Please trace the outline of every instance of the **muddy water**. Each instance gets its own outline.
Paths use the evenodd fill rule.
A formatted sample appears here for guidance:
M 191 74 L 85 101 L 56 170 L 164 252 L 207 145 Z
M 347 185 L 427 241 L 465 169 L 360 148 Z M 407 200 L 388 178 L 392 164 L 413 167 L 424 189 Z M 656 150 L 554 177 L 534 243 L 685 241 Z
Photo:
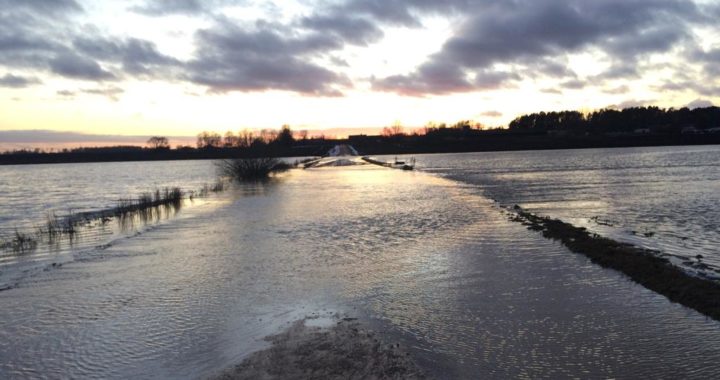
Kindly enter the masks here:
M 294 170 L 273 183 L 241 187 L 223 194 L 218 200 L 190 210 L 139 235 L 115 240 L 112 244 L 86 252 L 66 264 L 27 278 L 16 288 L 0 293 L 0 378 L 202 378 L 235 363 L 267 343 L 260 339 L 307 315 L 341 312 L 358 316 L 394 340 L 408 346 L 425 370 L 439 377 L 535 378 L 592 377 L 714 378 L 720 376 L 720 325 L 631 283 L 617 273 L 603 269 L 507 219 L 500 208 L 481 194 L 482 189 L 430 175 L 371 167 Z

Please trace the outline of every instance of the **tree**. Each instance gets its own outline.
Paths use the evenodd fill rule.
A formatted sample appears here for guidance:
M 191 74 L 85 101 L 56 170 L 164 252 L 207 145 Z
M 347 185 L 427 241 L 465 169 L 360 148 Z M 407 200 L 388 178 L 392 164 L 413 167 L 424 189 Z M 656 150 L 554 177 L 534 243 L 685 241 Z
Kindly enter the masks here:
M 169 147 L 169 142 L 167 138 L 166 137 L 158 136 L 154 136 L 150 138 L 149 138 L 147 142 L 148 145 L 154 149 L 168 149 Z
M 292 146 L 292 145 L 294 141 L 293 133 L 289 126 L 287 125 L 283 125 L 280 131 L 277 136 L 276 141 L 282 146 L 288 147 Z
M 205 131 L 198 134 L 197 141 L 197 147 L 201 149 L 204 148 L 216 148 L 221 146 L 222 138 L 220 134 L 213 132 L 209 132 Z
M 232 131 L 227 131 L 224 137 L 224 146 L 227 147 L 236 147 L 238 144 L 239 138 L 234 135 Z

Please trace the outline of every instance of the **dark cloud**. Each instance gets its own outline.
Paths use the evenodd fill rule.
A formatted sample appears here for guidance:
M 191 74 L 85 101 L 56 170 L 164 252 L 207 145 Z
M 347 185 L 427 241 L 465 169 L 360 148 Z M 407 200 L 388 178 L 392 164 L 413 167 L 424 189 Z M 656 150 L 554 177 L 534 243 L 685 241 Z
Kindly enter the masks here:
M 708 50 L 704 50 L 700 48 L 694 49 L 690 54 L 691 59 L 695 61 L 703 64 L 704 71 L 707 76 L 715 77 L 720 76 L 720 47 L 716 47 Z
M 578 79 L 572 79 L 562 82 L 560 85 L 562 88 L 572 90 L 580 90 L 586 87 L 587 83 L 585 81 Z
M 32 85 L 40 84 L 41 82 L 40 80 L 34 77 L 25 77 L 13 75 L 9 73 L 4 76 L 0 78 L 0 87 L 19 88 L 23 88 L 28 87 Z
M 509 82 L 510 82 L 522 79 L 517 73 L 500 71 L 486 70 L 476 72 L 476 76 L 474 81 L 475 89 L 488 90 L 497 89 L 503 86 L 507 86 Z
M 98 37 L 91 38 L 85 37 L 80 37 L 73 40 L 73 46 L 75 50 L 100 61 L 121 63 L 124 72 L 129 74 L 138 75 L 146 75 L 167 73 L 167 70 L 172 67 L 177 67 L 181 65 L 180 61 L 172 57 L 160 53 L 154 43 L 147 41 L 134 38 L 124 39 L 113 39 Z
M 205 9 L 202 1 L 198 0 L 151 0 L 142 5 L 131 7 L 130 10 L 142 14 L 152 16 L 162 16 L 174 14 L 190 14 L 190 15 L 202 13 Z
M 345 15 L 337 15 L 329 14 L 327 15 L 315 15 L 301 19 L 300 24 L 306 28 L 321 33 L 330 33 L 340 38 L 346 42 L 357 45 L 367 45 L 378 40 L 383 37 L 383 33 L 378 25 L 364 18 L 356 17 Z
M 421 26 L 421 16 L 433 13 L 438 14 L 444 14 L 461 11 L 466 11 L 474 6 L 476 7 L 488 2 L 488 0 L 447 0 L 443 1 L 431 0 L 351 0 L 331 7 L 330 11 L 335 14 L 343 14 L 364 15 L 380 22 L 385 23 L 408 26 Z
M 58 56 L 50 61 L 49 64 L 52 72 L 59 75 L 69 78 L 87 80 L 100 81 L 117 79 L 115 75 L 104 69 L 94 60 L 72 53 L 66 53 Z
M 347 78 L 312 62 L 312 58 L 331 52 L 342 47 L 342 43 L 332 36 L 312 33 L 308 35 L 295 35 L 291 31 L 279 26 L 260 22 L 255 29 L 250 30 L 225 22 L 220 27 L 199 31 L 196 36 L 198 50 L 195 59 L 188 64 L 188 78 L 194 83 L 208 86 L 210 90 L 216 92 L 239 91 L 259 91 L 275 89 L 293 91 L 309 95 L 335 96 L 340 94 L 338 87 L 345 87 L 351 85 Z
M 372 80 L 373 89 L 384 91 L 394 91 L 404 95 L 415 96 L 422 96 L 426 94 L 443 94 L 469 91 L 473 89 L 473 85 L 466 74 L 461 67 L 450 63 L 440 62 L 429 62 L 420 67 L 416 73 L 409 75 L 398 75 L 389 77 L 379 80 Z
M 0 0 L 0 9 L 12 9 L 15 11 L 24 10 L 34 12 L 38 12 L 56 15 L 57 13 L 78 12 L 83 9 L 77 1 L 73 0 L 28 0 L 24 1 L 10 0 Z
M 595 49 L 603 52 L 615 60 L 635 62 L 643 54 L 667 51 L 680 42 L 690 38 L 688 23 L 699 18 L 695 4 L 677 0 L 610 0 L 594 1 L 518 0 L 503 2 L 484 1 L 462 24 L 458 30 L 430 60 L 433 66 L 455 65 L 466 71 L 477 71 L 490 70 L 497 64 L 512 65 L 519 74 L 525 76 L 544 75 L 553 76 L 574 74 L 564 69 L 555 59 L 564 57 L 569 53 Z M 398 87 L 387 86 L 383 88 L 405 94 L 407 80 L 411 80 L 415 88 L 423 88 L 423 82 L 432 82 L 434 78 L 424 78 L 423 70 L 427 63 L 404 79 L 396 76 L 390 78 Z M 634 74 L 625 67 L 623 72 L 609 73 L 615 76 Z M 446 88 L 435 91 L 428 84 L 427 89 L 429 93 L 446 93 Z M 577 87 L 578 82 L 568 82 Z
M 84 11 L 78 0 L 42 0 L 26 1 L 0 0 L 0 64 L 10 72 L 46 72 L 67 78 L 90 81 L 105 81 L 133 78 L 152 80 L 183 80 L 206 87 L 213 92 L 283 90 L 310 95 L 340 95 L 342 90 L 351 86 L 350 80 L 335 70 L 349 65 L 342 60 L 342 51 L 349 46 L 367 46 L 381 40 L 387 26 L 421 27 L 426 16 L 438 15 L 453 20 L 453 34 L 438 51 L 410 72 L 370 80 L 374 89 L 414 96 L 500 89 L 524 79 L 555 79 L 559 89 L 580 89 L 589 85 L 604 88 L 618 84 L 610 81 L 636 79 L 649 68 L 651 54 L 681 51 L 688 64 L 704 65 L 702 79 L 675 77 L 658 88 L 694 91 L 704 96 L 718 92 L 715 79 L 720 73 L 720 48 L 700 49 L 691 28 L 696 25 L 714 25 L 720 10 L 717 4 L 702 5 L 686 0 L 365 0 L 302 1 L 313 9 L 284 25 L 261 20 L 247 27 L 238 26 L 223 13 L 226 7 L 247 3 L 273 8 L 273 4 L 234 0 L 135 0 L 129 11 L 155 17 L 171 15 L 202 16 L 211 25 L 195 33 L 195 57 L 186 62 L 162 53 L 152 41 L 135 38 L 104 36 L 74 18 Z M 569 54 L 590 52 L 609 65 L 607 70 L 595 76 L 580 78 L 571 68 Z

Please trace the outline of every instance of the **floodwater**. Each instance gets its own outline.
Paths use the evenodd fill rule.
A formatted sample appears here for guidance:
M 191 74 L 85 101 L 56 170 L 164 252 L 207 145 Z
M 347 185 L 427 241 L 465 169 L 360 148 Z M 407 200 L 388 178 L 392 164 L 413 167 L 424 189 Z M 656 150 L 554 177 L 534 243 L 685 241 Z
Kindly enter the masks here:
M 487 188 L 476 183 L 461 182 L 426 173 L 362 166 L 294 170 L 269 183 L 238 186 L 192 207 L 183 208 L 178 215 L 102 245 L 70 253 L 63 265 L 27 275 L 10 290 L 0 291 L 0 378 L 202 378 L 237 363 L 250 353 L 268 344 L 261 339 L 303 316 L 339 313 L 362 318 L 392 341 L 400 341 L 432 376 L 467 378 L 719 378 L 720 324 L 632 283 L 618 273 L 600 267 L 510 220 L 502 207 L 487 196 Z M 16 262 L 0 264 L 0 271 L 13 272 Z M 432 156 L 417 157 L 427 168 Z
M 692 147 L 660 147 L 476 153 L 418 156 L 418 165 L 427 171 L 477 186 L 483 190 L 483 194 L 505 206 L 519 205 L 532 212 L 560 219 L 573 225 L 586 227 L 604 236 L 659 251 L 664 254 L 690 260 L 690 266 L 697 264 L 696 255 L 703 256 L 701 262 L 711 268 L 703 273 L 717 278 L 720 265 L 720 146 L 696 146 Z

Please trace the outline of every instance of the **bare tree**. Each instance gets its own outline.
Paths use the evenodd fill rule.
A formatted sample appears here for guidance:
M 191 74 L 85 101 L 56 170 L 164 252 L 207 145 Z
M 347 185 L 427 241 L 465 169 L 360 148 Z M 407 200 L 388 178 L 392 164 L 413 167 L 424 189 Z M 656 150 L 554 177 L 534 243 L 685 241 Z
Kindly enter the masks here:
M 147 140 L 147 144 L 151 147 L 155 149 L 165 149 L 169 148 L 169 142 L 167 138 L 166 137 L 158 136 L 153 136 Z
M 227 131 L 224 137 L 224 146 L 227 147 L 234 147 L 238 145 L 238 137 L 235 136 L 232 131 Z
M 197 141 L 197 148 L 207 148 L 214 147 L 216 148 L 221 146 L 222 138 L 220 134 L 213 132 L 209 132 L 205 131 L 198 134 Z

